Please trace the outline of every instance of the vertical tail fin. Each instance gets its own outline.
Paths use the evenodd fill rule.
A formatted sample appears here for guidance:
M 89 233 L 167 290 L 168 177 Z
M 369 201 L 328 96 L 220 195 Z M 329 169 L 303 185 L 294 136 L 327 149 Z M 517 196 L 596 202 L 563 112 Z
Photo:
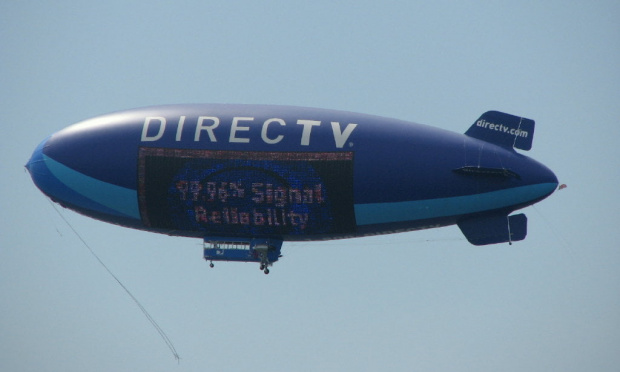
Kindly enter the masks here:
M 516 148 L 524 150 L 530 150 L 532 146 L 535 124 L 534 120 L 524 118 L 496 111 L 487 111 L 464 133 L 468 136 L 511 149 Z

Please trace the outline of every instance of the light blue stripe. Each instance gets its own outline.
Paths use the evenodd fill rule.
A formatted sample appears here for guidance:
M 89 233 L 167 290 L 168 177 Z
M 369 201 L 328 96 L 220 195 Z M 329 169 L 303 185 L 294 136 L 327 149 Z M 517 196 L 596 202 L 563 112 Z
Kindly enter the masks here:
M 140 219 L 140 215 L 136 190 L 129 189 L 101 181 L 78 172 L 58 162 L 47 156 L 43 155 L 45 163 L 52 174 L 61 182 L 74 191 L 93 201 L 132 218 Z
M 357 225 L 364 225 L 418 220 L 466 214 L 479 212 L 507 207 L 528 202 L 549 194 L 558 186 L 554 182 L 519 187 L 474 195 L 414 201 L 387 203 L 355 204 L 355 210 Z

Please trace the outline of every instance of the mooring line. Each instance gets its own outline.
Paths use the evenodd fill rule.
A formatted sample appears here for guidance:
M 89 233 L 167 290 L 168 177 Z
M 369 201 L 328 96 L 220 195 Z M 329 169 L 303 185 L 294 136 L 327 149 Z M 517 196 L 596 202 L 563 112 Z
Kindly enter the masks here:
M 51 200 L 47 199 L 61 218 L 90 252 L 92 255 L 108 273 L 121 287 L 134 302 L 142 312 L 147 319 L 156 330 L 160 336 L 172 353 L 177 362 L 180 362 L 180 357 L 175 348 L 174 345 L 168 336 L 144 307 L 131 292 L 108 267 L 75 229 L 58 209 Z

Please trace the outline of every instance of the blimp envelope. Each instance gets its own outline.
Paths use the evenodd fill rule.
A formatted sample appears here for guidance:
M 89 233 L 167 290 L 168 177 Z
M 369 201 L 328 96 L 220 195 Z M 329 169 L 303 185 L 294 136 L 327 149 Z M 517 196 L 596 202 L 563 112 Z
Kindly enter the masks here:
M 265 268 L 279 258 L 282 241 L 339 239 L 457 225 L 470 242 L 477 245 L 517 241 L 526 237 L 527 220 L 511 213 L 548 197 L 558 186 L 557 178 L 546 166 L 514 150 L 532 148 L 535 121 L 495 111 L 486 112 L 463 134 L 395 119 L 342 111 L 286 106 L 217 104 L 157 106 L 130 110 L 101 116 L 72 125 L 52 135 L 36 148 L 27 166 L 36 185 L 54 201 L 85 215 L 118 225 L 165 234 L 201 238 L 205 243 L 205 258 L 209 260 L 257 261 Z

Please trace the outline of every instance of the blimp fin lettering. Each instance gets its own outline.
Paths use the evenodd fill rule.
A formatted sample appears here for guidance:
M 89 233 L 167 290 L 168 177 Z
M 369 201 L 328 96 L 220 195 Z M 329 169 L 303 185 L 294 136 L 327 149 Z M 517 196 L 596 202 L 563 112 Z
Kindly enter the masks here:
M 530 150 L 532 146 L 535 124 L 534 120 L 508 114 L 497 111 L 487 111 L 464 133 L 468 136 L 498 145 L 508 149 L 516 148 L 524 150 Z

